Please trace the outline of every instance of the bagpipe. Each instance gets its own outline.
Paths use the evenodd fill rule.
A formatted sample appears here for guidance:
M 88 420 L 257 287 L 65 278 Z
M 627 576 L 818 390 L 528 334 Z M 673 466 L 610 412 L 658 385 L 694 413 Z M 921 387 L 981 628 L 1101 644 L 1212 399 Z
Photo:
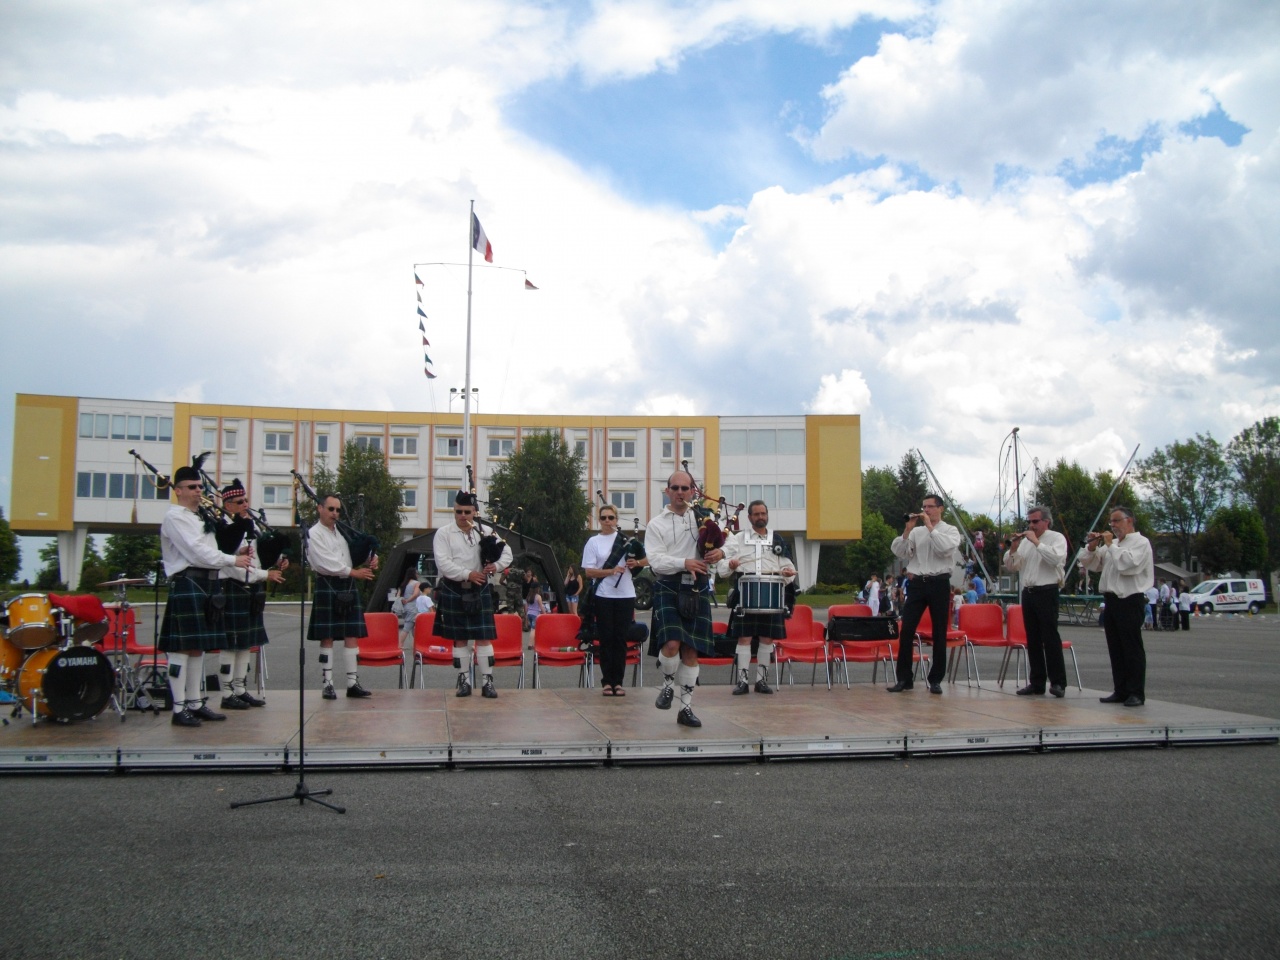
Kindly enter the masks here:
M 588 582 L 579 600 L 578 613 L 581 619 L 581 625 L 577 636 L 580 643 L 580 649 L 588 649 L 592 641 L 598 639 L 595 623 L 594 603 L 598 589 L 604 578 L 588 578 Z M 644 543 L 636 536 L 629 537 L 620 528 L 616 535 L 614 545 L 600 569 L 612 569 L 625 559 L 638 562 L 646 558 Z M 601 489 L 596 492 L 603 506 L 612 506 L 605 498 Z M 615 584 L 620 581 L 623 573 L 616 575 Z M 640 521 L 636 518 L 637 530 Z
M 475 503 L 476 511 L 474 515 L 474 522 L 481 531 L 479 542 L 481 567 L 491 563 L 495 564 L 499 562 L 508 543 L 498 536 L 496 519 L 486 519 L 480 516 L 479 507 L 481 502 L 476 494 L 472 466 L 468 463 L 466 467 L 469 491 Z M 521 509 L 518 507 L 515 523 L 510 529 L 515 530 L 521 520 Z M 490 501 L 491 513 L 496 513 L 496 502 Z M 483 533 L 486 524 L 489 528 L 489 533 Z
M 376 538 L 358 529 L 339 517 L 336 521 L 336 528 L 348 545 L 353 568 L 369 565 L 377 553 L 379 542 Z M 319 496 L 316 492 L 296 470 L 290 470 L 296 485 L 318 508 L 322 505 Z
M 203 470 L 203 463 L 210 454 L 206 452 L 193 457 L 192 466 L 202 478 L 203 489 L 196 511 L 203 521 L 206 532 L 217 533 L 219 526 L 223 523 L 225 515 L 220 505 L 211 497 L 206 475 Z M 153 475 L 157 492 L 172 488 L 173 484 L 171 477 L 162 473 L 134 450 L 128 452 L 146 469 Z
M 746 504 L 737 503 L 731 516 L 728 511 L 730 506 L 723 496 L 716 498 L 711 498 L 698 483 L 689 469 L 687 460 L 681 460 L 682 470 L 690 476 L 692 487 L 690 503 L 699 526 L 696 536 L 699 559 L 712 550 L 723 548 L 727 535 L 737 532 L 739 528 L 738 516 Z
M 222 553 L 235 554 L 242 543 L 248 542 L 257 554 L 262 569 L 269 569 L 275 566 L 289 545 L 289 537 L 270 528 L 265 518 L 265 510 L 259 508 L 256 516 L 251 508 L 244 515 L 236 516 L 218 503 L 222 498 L 213 479 L 201 466 L 197 466 L 203 487 L 202 499 L 215 504 L 221 519 L 213 533 Z

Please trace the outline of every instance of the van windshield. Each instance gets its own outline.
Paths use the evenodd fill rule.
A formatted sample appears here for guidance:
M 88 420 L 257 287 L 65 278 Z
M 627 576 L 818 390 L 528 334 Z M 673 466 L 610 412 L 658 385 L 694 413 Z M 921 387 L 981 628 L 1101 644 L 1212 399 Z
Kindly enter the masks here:
M 1207 594 L 1213 587 L 1215 581 L 1204 581 L 1193 588 L 1190 592 L 1193 594 Z

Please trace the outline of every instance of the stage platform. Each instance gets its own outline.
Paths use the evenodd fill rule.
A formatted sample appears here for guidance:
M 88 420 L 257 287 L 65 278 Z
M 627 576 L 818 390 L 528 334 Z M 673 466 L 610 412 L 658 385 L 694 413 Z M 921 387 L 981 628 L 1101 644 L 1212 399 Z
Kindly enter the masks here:
M 895 757 L 1191 744 L 1274 743 L 1280 740 L 1280 721 L 1152 700 L 1140 709 L 1098 702 L 1107 691 L 1070 688 L 1065 699 L 1015 697 L 1012 684 L 975 686 L 946 684 L 942 696 L 930 695 L 921 683 L 911 693 L 890 695 L 879 685 L 783 687 L 776 695 L 733 697 L 727 684 L 699 687 L 694 706 L 704 725 L 698 731 L 676 725 L 676 712 L 654 709 L 655 687 L 628 688 L 625 698 L 603 698 L 599 689 L 502 689 L 498 700 L 454 698 L 452 690 L 379 689 L 369 700 L 324 701 L 308 690 L 306 708 L 306 761 L 308 768 L 431 767 L 536 764 L 594 764 L 790 760 L 809 758 Z M 91 720 L 73 724 L 10 718 L 0 732 L 0 772 L 293 769 L 297 761 L 299 713 L 296 690 L 269 690 L 267 706 L 194 729 L 173 727 L 167 713 L 130 712 L 124 722 L 110 709 Z

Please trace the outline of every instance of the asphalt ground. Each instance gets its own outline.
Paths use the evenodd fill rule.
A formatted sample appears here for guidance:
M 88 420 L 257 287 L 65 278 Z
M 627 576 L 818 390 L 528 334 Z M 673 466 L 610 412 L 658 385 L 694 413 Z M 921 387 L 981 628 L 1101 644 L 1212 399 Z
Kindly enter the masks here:
M 295 800 L 231 810 L 228 802 L 293 792 L 296 774 L 17 775 L 0 778 L 5 826 L 0 855 L 8 894 L 0 911 L 0 938 L 8 957 L 644 957 L 877 958 L 898 957 L 1275 957 L 1280 937 L 1280 830 L 1277 825 L 1280 747 L 1239 745 L 918 758 L 738 764 L 311 773 L 308 786 L 331 789 L 345 816 Z M 1147 633 L 1149 697 L 1271 717 L 1280 716 L 1280 619 L 1194 619 L 1191 633 Z M 271 608 L 270 696 L 297 684 L 297 613 Z M 1110 688 L 1105 645 L 1097 628 L 1070 628 L 1086 687 Z M 374 691 L 396 685 L 395 670 L 365 670 L 361 680 Z M 573 685 L 574 671 L 548 671 L 548 686 Z M 309 645 L 308 686 L 315 687 L 314 645 Z M 430 685 L 450 686 L 448 671 L 436 670 Z

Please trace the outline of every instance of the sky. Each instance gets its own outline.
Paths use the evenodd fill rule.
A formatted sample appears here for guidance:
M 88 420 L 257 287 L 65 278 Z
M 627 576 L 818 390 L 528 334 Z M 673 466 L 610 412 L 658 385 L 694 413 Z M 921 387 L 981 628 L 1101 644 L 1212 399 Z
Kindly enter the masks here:
M 1223 441 L 1280 408 L 1276 307 L 1280 294 L 1280 5 L 1270 2 L 807 0 L 432 0 L 426 3 L 5 0 L 0 33 L 0 315 L 8 404 L 0 413 L 0 504 L 9 505 L 14 392 L 272 405 L 444 411 L 465 377 L 466 269 L 467 250 L 471 200 L 503 268 L 475 271 L 472 376 L 481 413 L 861 414 L 864 465 L 892 465 L 916 447 L 951 493 L 973 511 L 995 513 L 1001 443 L 1017 425 L 1024 449 L 1046 467 L 1061 458 L 1117 472 L 1130 457 L 1203 432 Z M 436 380 L 424 378 L 417 310 L 420 290 Z

